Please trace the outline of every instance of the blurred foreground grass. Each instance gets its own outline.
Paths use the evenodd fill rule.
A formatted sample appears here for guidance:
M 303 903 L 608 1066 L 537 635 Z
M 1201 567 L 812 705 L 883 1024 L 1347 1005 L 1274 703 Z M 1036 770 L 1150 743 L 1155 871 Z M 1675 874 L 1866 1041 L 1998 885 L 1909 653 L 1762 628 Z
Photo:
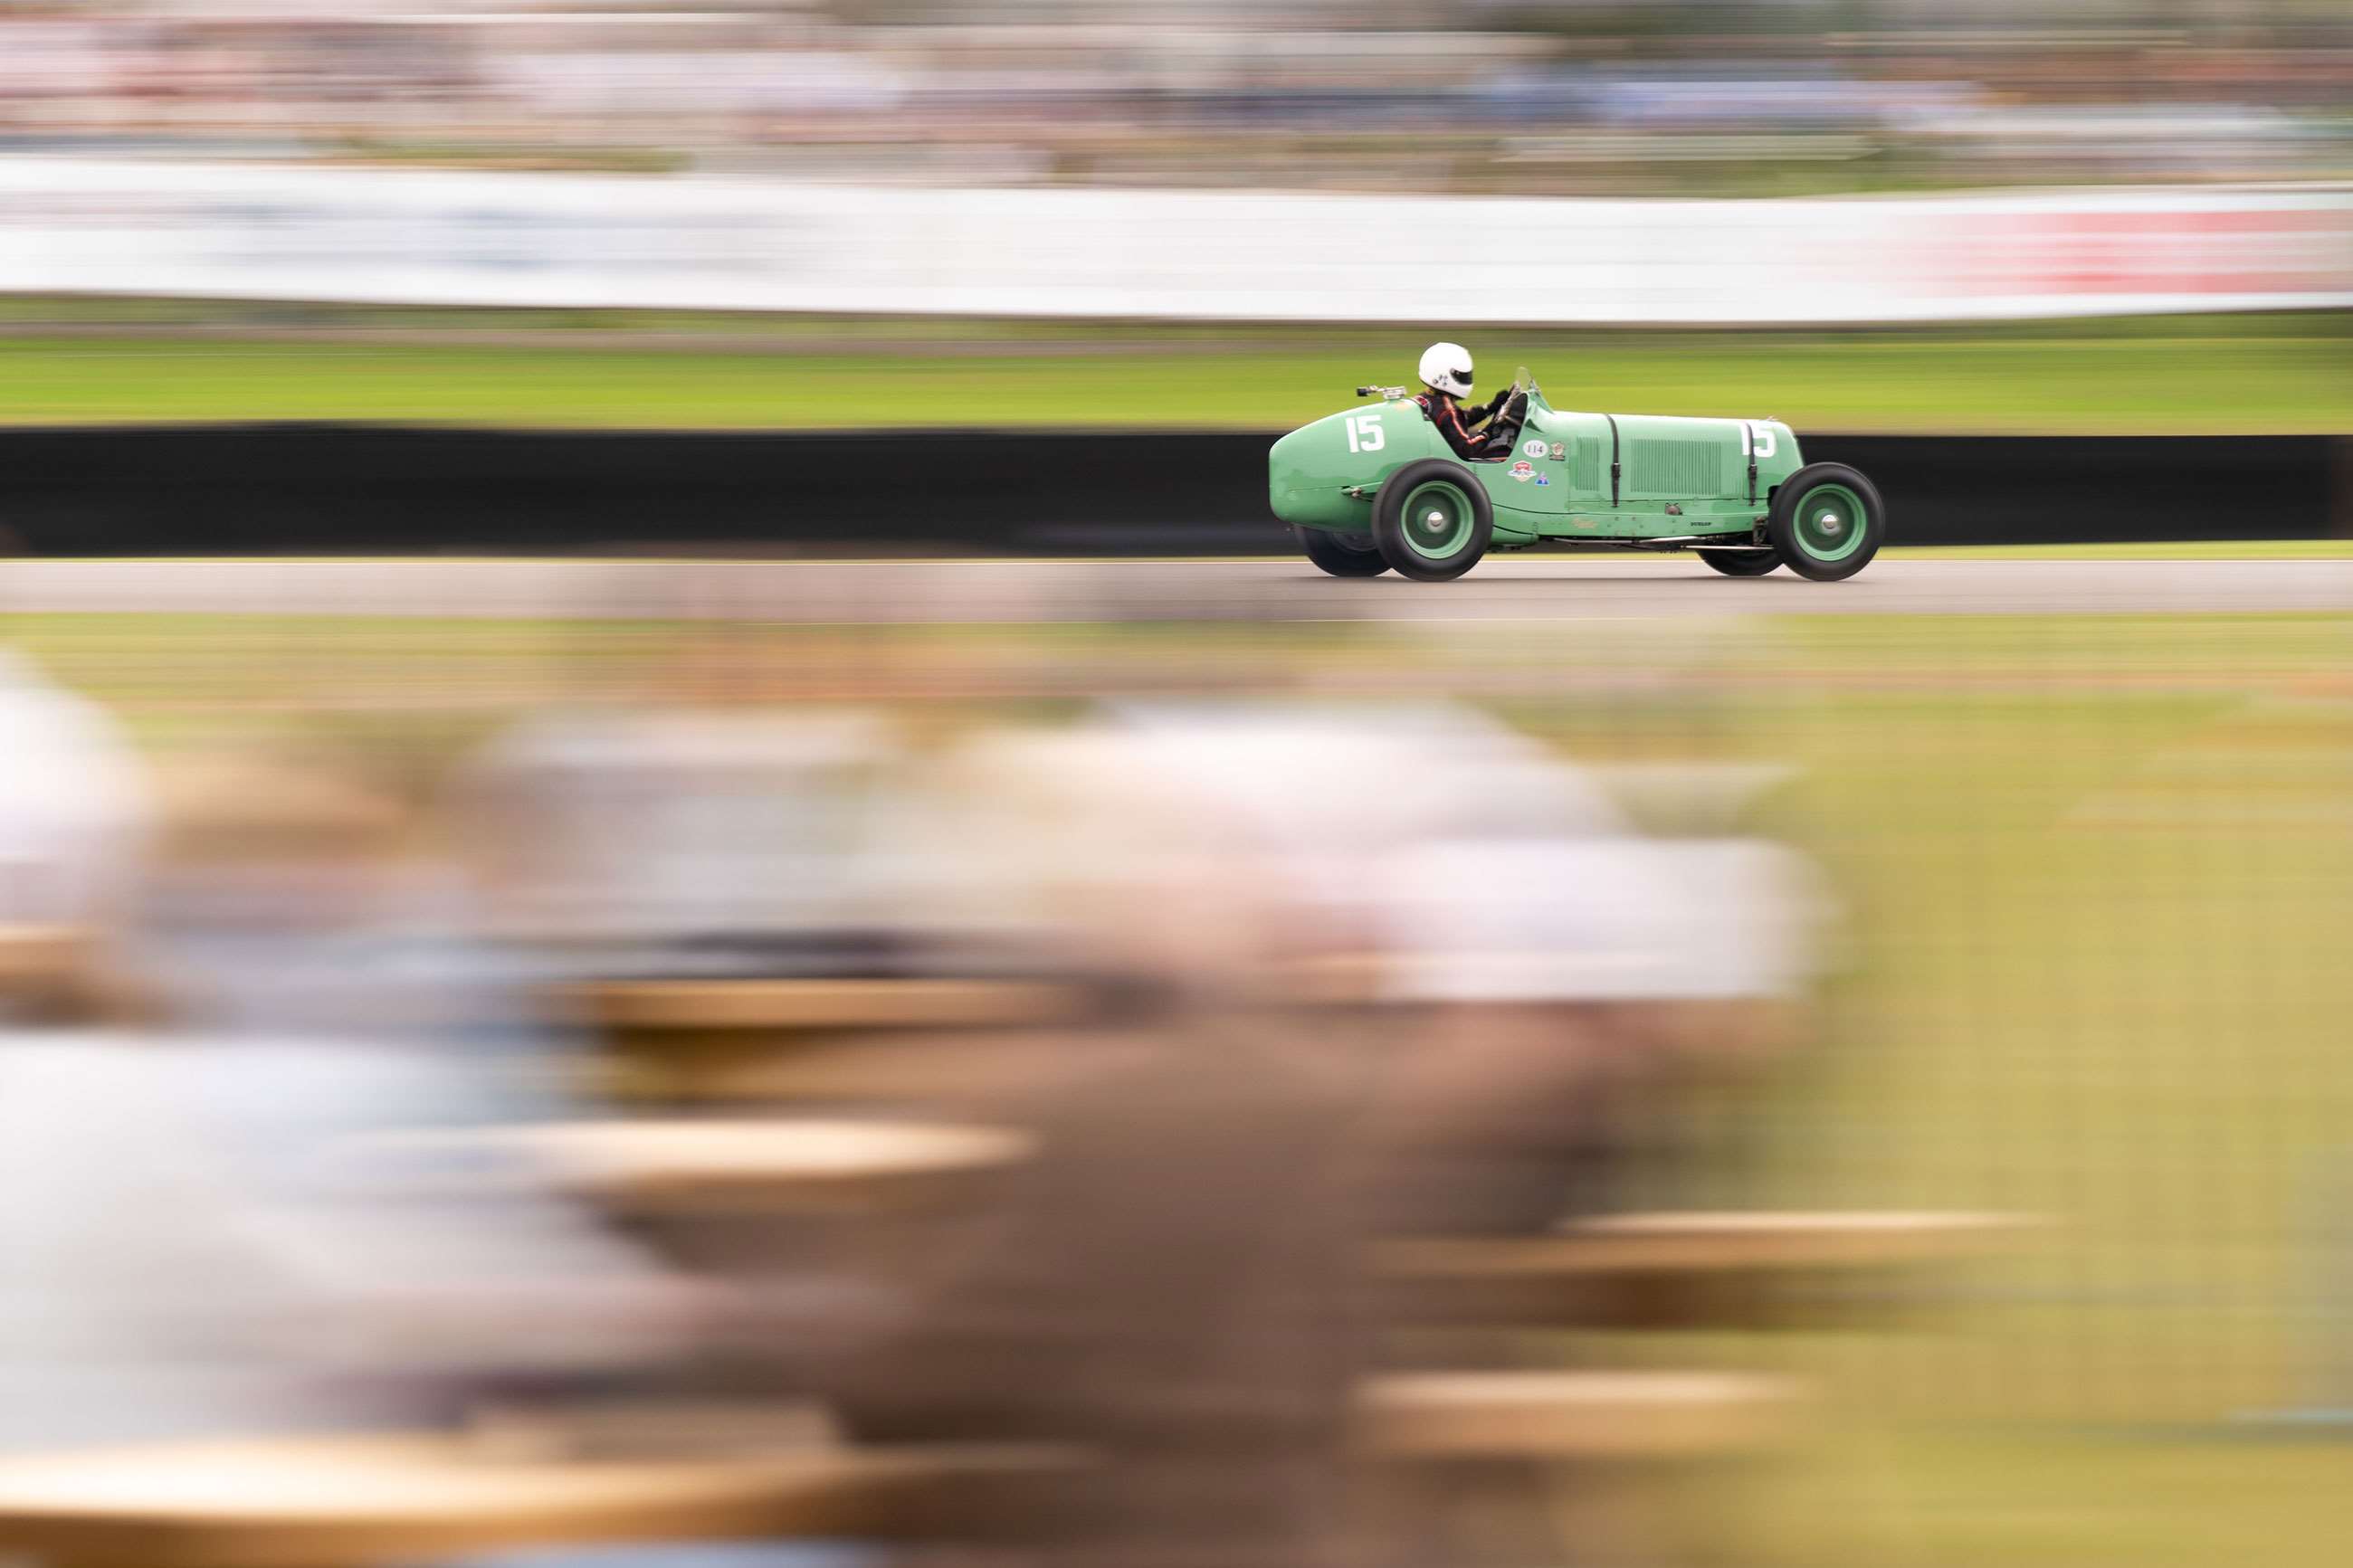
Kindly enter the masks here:
M 1419 349 L 1441 330 L 830 320 L 400 310 L 89 301 L 44 308 L 22 300 L 0 312 L 0 424 L 74 424 L 316 419 L 597 428 L 1117 427 L 1279 431 L 1347 405 L 1360 382 L 1409 382 Z M 1528 363 L 1557 405 L 1628 412 L 1780 416 L 1804 431 L 2279 433 L 2353 431 L 2353 317 L 2320 314 L 1816 332 L 1500 329 L 1465 332 L 1490 387 Z
M 1718 1169 L 1664 1172 L 1651 1200 L 1698 1205 L 1993 1208 L 2050 1216 L 2043 1241 L 1942 1278 L 1952 1292 L 1882 1330 L 1577 1343 L 1580 1357 L 1784 1367 L 1822 1377 L 1831 1395 L 1816 1437 L 1704 1497 L 1736 1521 L 1739 1562 L 1822 1568 L 2085 1568 L 2112 1564 L 2337 1564 L 2353 1533 L 2353 1428 L 2284 1427 L 2245 1418 L 2298 1406 L 2353 1406 L 2353 616 L 1791 617 L 1732 626 L 1380 627 L 1286 626 L 828 628 L 139 616 L 20 616 L 13 635 L 61 677 L 120 707 L 151 745 L 310 727 L 421 779 L 521 706 L 657 686 L 702 640 L 806 700 L 886 700 L 927 735 L 994 716 L 1050 717 L 1092 691 L 1311 689 L 1478 697 L 1590 763 L 1768 763 L 1787 771 L 1740 818 L 1805 847 L 1848 905 L 1846 964 L 1829 988 L 1824 1038 L 1751 1087 L 1727 1086 L 1691 1113 L 1732 1131 L 1741 1152 Z

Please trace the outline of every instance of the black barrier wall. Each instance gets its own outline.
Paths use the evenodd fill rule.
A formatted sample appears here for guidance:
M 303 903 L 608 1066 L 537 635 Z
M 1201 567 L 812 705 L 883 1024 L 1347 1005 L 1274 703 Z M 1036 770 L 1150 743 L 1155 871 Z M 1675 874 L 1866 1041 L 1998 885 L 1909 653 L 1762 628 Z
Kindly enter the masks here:
M 360 426 L 275 425 L 0 431 L 0 534 L 15 550 L 48 554 L 499 552 L 1144 554 L 1287 552 L 1293 546 L 1266 509 L 1265 457 L 1271 435 L 958 433 L 554 433 Z M 1889 503 L 1892 543 L 1954 543 L 2316 537 L 2353 529 L 2346 437 L 1970 437 L 1808 435 L 1806 456 L 1851 462 L 1873 477 Z

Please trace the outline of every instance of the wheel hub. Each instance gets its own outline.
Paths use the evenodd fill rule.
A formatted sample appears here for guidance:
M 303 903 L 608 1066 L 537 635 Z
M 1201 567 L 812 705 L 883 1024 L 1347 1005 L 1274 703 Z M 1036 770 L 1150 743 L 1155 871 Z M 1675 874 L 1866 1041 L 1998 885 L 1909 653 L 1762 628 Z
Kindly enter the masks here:
M 1472 502 L 1454 483 L 1436 479 L 1419 486 L 1409 496 L 1400 514 L 1402 542 L 1418 555 L 1433 560 L 1447 560 L 1465 544 L 1472 525 Z
M 1872 521 L 1860 495 L 1846 484 L 1831 481 L 1814 486 L 1799 500 L 1791 543 L 1813 560 L 1827 563 L 1846 559 L 1867 544 Z

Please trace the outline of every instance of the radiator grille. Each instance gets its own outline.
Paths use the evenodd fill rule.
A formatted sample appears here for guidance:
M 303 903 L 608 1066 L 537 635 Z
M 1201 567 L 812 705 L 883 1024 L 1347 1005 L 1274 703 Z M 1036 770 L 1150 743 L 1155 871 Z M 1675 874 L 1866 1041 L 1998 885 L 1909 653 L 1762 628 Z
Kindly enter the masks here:
M 1721 475 L 1724 449 L 1715 442 L 1656 438 L 1633 440 L 1628 445 L 1627 489 L 1647 494 L 1697 497 L 1720 493 L 1723 488 Z

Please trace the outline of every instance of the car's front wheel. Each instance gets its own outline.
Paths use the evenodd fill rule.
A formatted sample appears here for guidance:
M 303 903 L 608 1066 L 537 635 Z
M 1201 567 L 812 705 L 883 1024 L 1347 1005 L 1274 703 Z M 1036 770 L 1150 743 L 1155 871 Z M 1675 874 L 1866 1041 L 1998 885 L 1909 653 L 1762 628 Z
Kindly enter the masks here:
M 1778 552 L 1770 548 L 1746 549 L 1699 549 L 1696 552 L 1704 563 L 1718 573 L 1733 577 L 1758 577 L 1777 570 L 1783 563 Z
M 1376 576 L 1390 569 L 1370 534 L 1345 533 L 1320 529 L 1295 527 L 1294 531 L 1307 558 L 1324 572 L 1335 577 L 1362 578 Z
M 1886 508 L 1873 484 L 1855 468 L 1834 463 L 1817 463 L 1802 468 L 1777 489 L 1767 523 L 1767 536 L 1777 554 L 1799 574 L 1820 582 L 1843 579 L 1860 572 L 1874 555 L 1884 535 Z
M 1374 536 L 1382 558 L 1403 576 L 1429 582 L 1451 580 L 1471 569 L 1484 554 L 1493 535 L 1493 510 L 1482 485 L 1461 465 L 1435 458 L 1409 464 L 1388 476 L 1374 502 Z

